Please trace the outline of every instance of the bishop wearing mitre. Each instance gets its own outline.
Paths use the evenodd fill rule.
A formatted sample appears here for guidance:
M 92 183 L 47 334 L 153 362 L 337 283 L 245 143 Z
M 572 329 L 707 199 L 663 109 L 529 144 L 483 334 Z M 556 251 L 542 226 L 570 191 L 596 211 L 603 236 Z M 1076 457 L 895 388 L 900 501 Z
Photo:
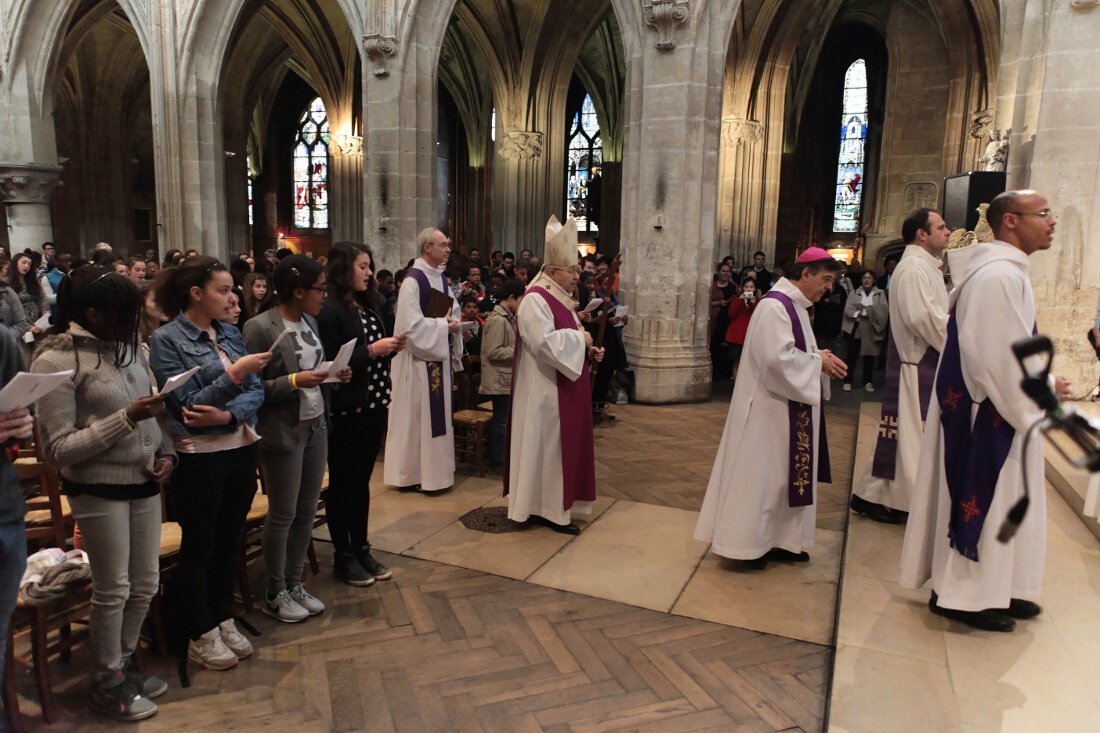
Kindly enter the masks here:
M 512 381 L 511 411 L 504 469 L 504 489 L 508 499 L 508 518 L 518 522 L 537 521 L 565 534 L 579 534 L 580 528 L 572 520 L 572 512 L 588 514 L 595 499 L 595 472 L 589 360 L 602 361 L 604 349 L 593 346 L 590 334 L 582 327 L 576 315 L 575 289 L 579 280 L 576 222 L 570 217 L 563 226 L 553 215 L 546 226 L 544 265 L 526 291 L 517 314 L 518 331 Z

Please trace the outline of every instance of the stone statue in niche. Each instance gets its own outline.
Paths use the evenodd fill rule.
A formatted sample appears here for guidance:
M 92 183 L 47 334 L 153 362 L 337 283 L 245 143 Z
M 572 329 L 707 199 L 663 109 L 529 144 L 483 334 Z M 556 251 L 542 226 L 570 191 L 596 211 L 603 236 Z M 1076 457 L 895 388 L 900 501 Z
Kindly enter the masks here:
M 992 172 L 1002 172 L 1006 170 L 1009 151 L 1009 130 L 1001 131 L 994 129 L 986 146 L 985 154 L 980 159 L 983 171 Z

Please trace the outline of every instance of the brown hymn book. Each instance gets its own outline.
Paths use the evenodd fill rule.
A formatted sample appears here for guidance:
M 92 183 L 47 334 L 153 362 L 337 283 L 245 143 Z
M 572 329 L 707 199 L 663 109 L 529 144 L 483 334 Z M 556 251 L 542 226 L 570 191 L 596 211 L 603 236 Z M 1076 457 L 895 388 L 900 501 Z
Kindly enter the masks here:
M 426 306 L 423 311 L 424 316 L 430 318 L 444 318 L 451 315 L 454 299 L 452 297 L 432 288 L 429 295 Z

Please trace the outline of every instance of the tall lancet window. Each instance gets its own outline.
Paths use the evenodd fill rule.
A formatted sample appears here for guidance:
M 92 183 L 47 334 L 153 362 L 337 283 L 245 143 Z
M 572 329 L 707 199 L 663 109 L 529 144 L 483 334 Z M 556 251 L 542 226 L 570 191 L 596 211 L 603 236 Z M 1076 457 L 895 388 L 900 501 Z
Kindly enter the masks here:
M 835 233 L 856 233 L 859 227 L 864 178 L 865 146 L 868 129 L 868 105 L 866 65 L 864 59 L 857 59 L 848 69 L 845 75 L 840 133 L 840 149 L 837 172 L 833 227 Z
M 596 112 L 590 95 L 586 94 L 579 110 L 570 123 L 567 154 L 566 191 L 568 214 L 575 217 L 580 232 L 599 232 L 600 198 L 600 168 L 602 164 L 602 144 Z
M 328 150 L 330 134 L 326 110 L 320 97 L 313 100 L 300 119 L 294 144 L 293 169 L 295 201 L 294 206 L 294 227 L 301 229 L 327 229 L 329 225 L 328 192 Z

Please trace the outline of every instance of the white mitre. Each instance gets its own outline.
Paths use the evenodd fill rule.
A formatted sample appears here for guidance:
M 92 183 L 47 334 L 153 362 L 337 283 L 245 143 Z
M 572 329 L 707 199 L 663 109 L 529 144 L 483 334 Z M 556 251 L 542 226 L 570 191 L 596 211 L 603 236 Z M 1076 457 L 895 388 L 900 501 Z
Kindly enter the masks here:
M 560 223 L 556 216 L 552 215 L 548 221 L 545 230 L 544 266 L 570 267 L 578 265 L 578 237 L 576 221 L 571 217 L 567 217 L 565 224 Z
M 574 295 L 557 285 L 547 273 L 547 268 L 556 267 L 576 267 L 578 263 L 577 225 L 573 217 L 568 217 L 564 225 L 553 214 L 546 225 L 545 234 L 544 263 L 541 270 L 527 288 L 540 287 L 546 290 L 558 300 L 572 310 L 576 310 L 577 304 Z

